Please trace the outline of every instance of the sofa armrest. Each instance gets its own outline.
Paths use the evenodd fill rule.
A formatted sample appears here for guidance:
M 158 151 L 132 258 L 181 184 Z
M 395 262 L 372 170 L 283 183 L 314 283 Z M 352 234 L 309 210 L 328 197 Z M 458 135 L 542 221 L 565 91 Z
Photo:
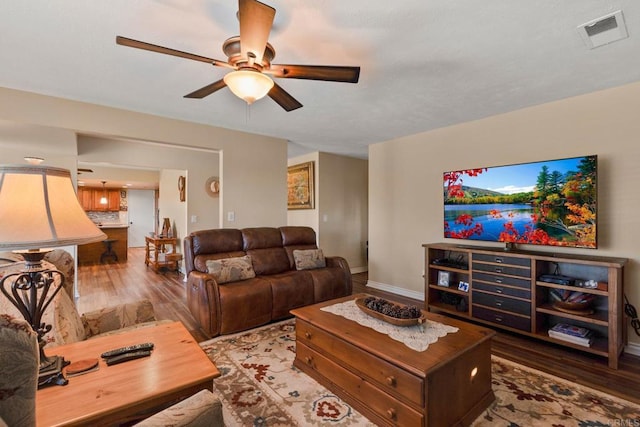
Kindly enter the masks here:
M 351 273 L 350 268 L 347 261 L 343 257 L 335 256 L 325 257 L 326 262 L 326 266 L 330 268 L 340 268 L 343 272 L 344 276 L 345 290 L 345 295 L 349 295 L 352 294 L 353 287 L 352 282 L 352 277 Z
M 221 311 L 218 284 L 212 275 L 195 270 L 189 273 L 187 280 L 187 305 L 191 313 L 205 333 L 210 338 L 220 334 L 220 315 Z
M 86 339 L 96 335 L 156 320 L 152 303 L 148 300 L 142 300 L 134 303 L 127 303 L 101 309 L 86 313 L 81 316 L 82 323 L 85 329 Z
M 182 426 L 197 427 L 224 427 L 221 401 L 208 390 L 202 390 L 194 395 L 144 420 L 135 425 L 141 427 L 156 427 L 173 426 L 178 427 Z

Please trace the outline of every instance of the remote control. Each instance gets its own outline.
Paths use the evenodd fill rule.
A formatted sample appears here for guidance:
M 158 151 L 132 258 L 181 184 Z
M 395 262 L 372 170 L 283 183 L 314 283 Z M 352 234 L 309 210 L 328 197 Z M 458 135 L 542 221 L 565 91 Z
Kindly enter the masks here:
M 102 353 L 101 356 L 103 358 L 109 358 L 120 355 L 124 354 L 138 351 L 143 350 L 149 350 L 147 351 L 153 350 L 155 344 L 151 343 L 142 343 L 138 344 L 119 348 Z
M 140 350 L 138 351 L 130 352 L 107 358 L 105 362 L 109 366 L 136 359 L 144 357 L 147 357 L 151 355 L 151 350 Z

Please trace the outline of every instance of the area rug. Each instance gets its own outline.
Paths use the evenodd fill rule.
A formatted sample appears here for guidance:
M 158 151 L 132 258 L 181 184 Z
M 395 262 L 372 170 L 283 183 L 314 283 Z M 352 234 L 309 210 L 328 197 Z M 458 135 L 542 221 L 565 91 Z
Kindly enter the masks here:
M 292 365 L 295 354 L 295 320 L 291 319 L 244 333 L 219 337 L 199 344 L 221 372 L 221 376 L 214 380 L 214 391 L 222 400 L 225 423 L 228 427 L 240 426 L 374 426 L 371 422 L 335 395 Z M 474 427 L 497 426 L 513 427 L 522 426 L 640 426 L 640 406 L 589 388 L 583 387 L 492 355 L 492 380 L 496 401 L 472 423 Z

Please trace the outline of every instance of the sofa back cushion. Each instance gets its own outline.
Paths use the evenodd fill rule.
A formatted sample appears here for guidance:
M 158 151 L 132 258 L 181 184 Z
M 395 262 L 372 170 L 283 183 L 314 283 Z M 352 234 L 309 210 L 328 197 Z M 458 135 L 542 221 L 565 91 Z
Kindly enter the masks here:
M 193 252 L 194 256 L 207 254 L 224 253 L 242 251 L 243 243 L 243 239 L 240 230 L 234 229 L 212 229 L 208 230 L 202 230 L 191 233 Z
M 243 249 L 251 258 L 256 275 L 266 275 L 282 273 L 291 269 L 290 262 L 282 244 L 282 237 L 280 232 L 277 228 L 261 227 L 259 228 L 248 228 L 241 230 L 243 238 Z
M 184 250 L 193 250 L 193 261 L 195 270 L 207 273 L 207 261 L 212 260 L 244 256 L 245 252 L 242 250 L 243 242 L 240 230 L 234 229 L 212 229 L 196 231 L 190 234 L 191 243 L 190 247 Z
M 285 251 L 289 260 L 290 269 L 296 269 L 296 262 L 293 253 L 294 250 L 308 250 L 317 249 L 316 238 L 316 234 L 312 227 L 298 226 L 285 226 L 279 228 L 282 238 Z

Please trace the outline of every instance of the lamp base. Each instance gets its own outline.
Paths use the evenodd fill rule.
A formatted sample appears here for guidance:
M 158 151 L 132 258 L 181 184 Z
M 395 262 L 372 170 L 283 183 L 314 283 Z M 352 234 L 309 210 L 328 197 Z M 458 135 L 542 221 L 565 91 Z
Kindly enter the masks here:
M 46 357 L 40 364 L 38 379 L 38 389 L 53 385 L 68 385 L 68 379 L 62 374 L 62 369 L 70 363 L 60 356 L 52 356 L 50 357 Z

